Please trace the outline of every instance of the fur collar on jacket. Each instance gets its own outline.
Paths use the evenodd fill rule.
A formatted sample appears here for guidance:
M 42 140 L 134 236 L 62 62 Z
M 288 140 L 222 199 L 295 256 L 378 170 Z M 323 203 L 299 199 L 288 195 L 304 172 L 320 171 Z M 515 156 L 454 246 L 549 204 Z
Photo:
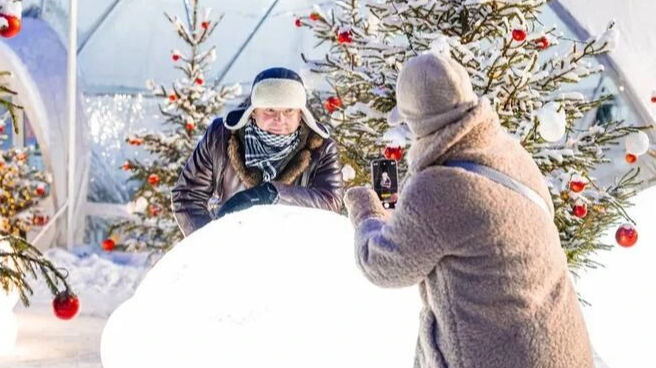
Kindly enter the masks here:
M 494 135 L 501 128 L 498 119 L 487 99 L 481 98 L 478 104 L 460 120 L 415 141 L 408 153 L 409 168 L 411 173 L 416 173 L 430 166 L 441 164 L 456 152 L 479 146 L 484 145 L 486 140 L 494 139 Z
M 301 126 L 299 149 L 294 152 L 292 157 L 273 181 L 292 185 L 312 163 L 312 158 L 311 151 L 321 147 L 325 140 L 312 131 L 303 123 Z M 244 146 L 238 135 L 239 131 L 235 131 L 231 135 L 228 142 L 228 158 L 230 163 L 237 173 L 240 179 L 247 188 L 251 188 L 262 183 L 262 173 L 259 169 L 245 166 L 244 157 Z

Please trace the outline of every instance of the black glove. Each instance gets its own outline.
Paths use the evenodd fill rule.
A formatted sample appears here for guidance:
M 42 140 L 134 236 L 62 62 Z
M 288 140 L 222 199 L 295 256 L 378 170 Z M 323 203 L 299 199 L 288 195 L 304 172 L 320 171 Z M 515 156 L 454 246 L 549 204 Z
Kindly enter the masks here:
M 222 205 L 216 216 L 217 219 L 222 217 L 227 214 L 247 209 L 255 205 L 274 204 L 278 201 L 279 193 L 273 184 L 268 182 L 257 186 L 237 193 Z

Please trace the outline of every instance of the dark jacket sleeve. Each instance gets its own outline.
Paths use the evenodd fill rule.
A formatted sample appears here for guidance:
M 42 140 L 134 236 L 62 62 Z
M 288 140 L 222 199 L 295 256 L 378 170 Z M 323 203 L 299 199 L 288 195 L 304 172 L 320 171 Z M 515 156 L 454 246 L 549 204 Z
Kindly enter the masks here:
M 343 182 L 337 146 L 335 142 L 331 140 L 326 145 L 323 152 L 320 157 L 315 173 L 307 187 L 298 186 L 283 184 L 275 182 L 273 183 L 279 193 L 279 198 L 278 203 L 282 204 L 316 208 L 337 212 L 341 212 L 343 197 Z
M 222 121 L 218 118 L 211 125 L 192 153 L 172 190 L 172 209 L 177 223 L 185 237 L 208 223 L 212 220 L 207 206 L 214 189 L 212 149 L 215 149 L 217 131 L 217 124 L 221 125 Z

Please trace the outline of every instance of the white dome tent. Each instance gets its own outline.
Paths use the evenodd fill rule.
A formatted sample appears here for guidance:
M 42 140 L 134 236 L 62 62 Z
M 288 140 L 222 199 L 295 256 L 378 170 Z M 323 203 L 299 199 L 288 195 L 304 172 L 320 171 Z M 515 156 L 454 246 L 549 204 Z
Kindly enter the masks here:
M 20 147 L 24 144 L 23 136 L 27 127 L 33 131 L 43 156 L 43 169 L 51 174 L 53 179 L 50 190 L 50 194 L 44 202 L 44 208 L 52 219 L 56 214 L 60 215 L 45 228 L 41 236 L 34 232 L 29 235 L 36 240 L 36 247 L 43 249 L 65 242 L 66 217 L 65 213 L 68 200 L 67 181 L 67 129 L 64 112 L 66 107 L 66 51 L 57 35 L 47 23 L 42 20 L 25 17 L 23 21 L 23 30 L 19 37 L 0 42 L 0 70 L 10 71 L 13 75 L 11 87 L 18 93 L 18 103 L 24 107 L 24 113 L 19 116 L 20 136 L 15 138 L 13 143 Z M 81 106 L 77 111 L 77 162 L 78 166 L 74 177 L 75 199 L 86 197 L 88 165 L 88 142 L 83 138 L 86 130 L 86 121 Z M 78 244 L 82 239 L 82 228 L 78 225 L 84 222 L 84 215 L 81 201 L 73 201 L 73 217 L 76 230 L 74 239 Z M 78 107 L 82 99 L 78 99 Z

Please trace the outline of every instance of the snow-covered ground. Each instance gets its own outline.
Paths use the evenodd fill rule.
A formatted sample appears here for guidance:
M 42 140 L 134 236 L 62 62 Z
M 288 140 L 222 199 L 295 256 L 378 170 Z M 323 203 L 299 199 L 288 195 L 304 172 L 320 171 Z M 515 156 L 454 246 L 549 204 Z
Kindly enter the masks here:
M 388 317 L 396 314 L 397 308 L 408 310 L 415 308 L 416 290 L 406 289 L 395 294 L 369 285 L 355 268 L 352 246 L 349 242 L 352 232 L 346 219 L 327 212 L 296 210 L 278 206 L 250 211 L 243 216 L 235 215 L 210 225 L 177 247 L 162 260 L 136 291 L 150 266 L 143 257 L 100 254 L 80 247 L 75 255 L 61 250 L 50 250 L 47 255 L 70 272 L 70 281 L 82 304 L 80 315 L 70 322 L 56 319 L 50 309 L 51 297 L 45 287 L 38 285 L 30 309 L 19 306 L 15 309 L 19 322 L 19 334 L 16 348 L 10 354 L 0 357 L 0 367 L 22 368 L 33 367 L 101 367 L 101 336 L 103 340 L 104 368 L 125 367 L 137 358 L 124 358 L 152 349 L 140 339 L 147 337 L 135 326 L 152 313 L 163 327 L 158 330 L 160 341 L 176 337 L 180 348 L 194 349 L 203 336 L 188 335 L 194 332 L 206 336 L 219 325 L 225 327 L 225 333 L 211 336 L 236 348 L 240 341 L 251 341 L 250 335 L 227 340 L 228 329 L 250 331 L 276 323 L 275 318 L 284 318 L 285 328 L 259 337 L 267 341 L 267 350 L 281 359 L 302 347 L 319 351 L 328 343 L 345 352 L 354 341 L 359 341 L 359 349 L 371 348 L 367 341 L 388 344 L 381 359 L 389 362 L 383 366 L 411 366 L 416 326 Z M 600 256 L 608 268 L 587 273 L 578 284 L 580 291 L 593 306 L 584 309 L 594 347 L 599 355 L 596 360 L 597 368 L 652 368 L 655 363 L 649 348 L 655 343 L 654 288 L 648 283 L 656 277 L 656 271 L 649 263 L 656 255 L 656 232 L 649 228 L 649 211 L 656 203 L 656 188 L 642 193 L 635 201 L 641 205 L 629 211 L 640 224 L 640 240 L 634 248 L 626 249 L 617 248 Z M 109 316 L 129 298 L 131 302 L 109 324 L 128 321 L 120 328 L 114 327 L 113 337 L 103 336 Z M 212 313 L 221 305 L 225 318 L 200 318 L 203 313 Z M 314 333 L 313 337 L 295 341 L 291 348 L 289 339 L 296 333 Z M 330 302 L 337 295 L 348 295 L 347 303 Z M 159 348 L 159 358 L 175 355 L 171 350 Z M 389 325 L 374 331 L 376 322 L 391 321 Z M 325 362 L 340 360 L 338 354 L 320 359 Z M 357 319 L 365 328 L 347 328 Z M 284 314 L 280 309 L 291 304 L 295 310 Z M 188 326 L 169 329 L 177 320 Z M 246 277 L 258 272 L 269 276 L 262 278 Z M 377 354 L 368 353 L 361 358 L 365 361 Z M 285 296 L 281 298 L 266 298 L 267 294 Z M 208 353 L 203 359 L 220 359 Z M 275 212 L 275 221 L 270 220 L 271 210 Z M 199 358 L 203 351 L 191 352 Z M 253 363 L 262 358 L 248 357 Z M 120 346 L 129 340 L 132 346 Z M 123 349 L 133 350 L 122 356 Z M 274 232 L 282 226 L 288 230 Z M 399 297 L 408 301 L 399 303 Z

